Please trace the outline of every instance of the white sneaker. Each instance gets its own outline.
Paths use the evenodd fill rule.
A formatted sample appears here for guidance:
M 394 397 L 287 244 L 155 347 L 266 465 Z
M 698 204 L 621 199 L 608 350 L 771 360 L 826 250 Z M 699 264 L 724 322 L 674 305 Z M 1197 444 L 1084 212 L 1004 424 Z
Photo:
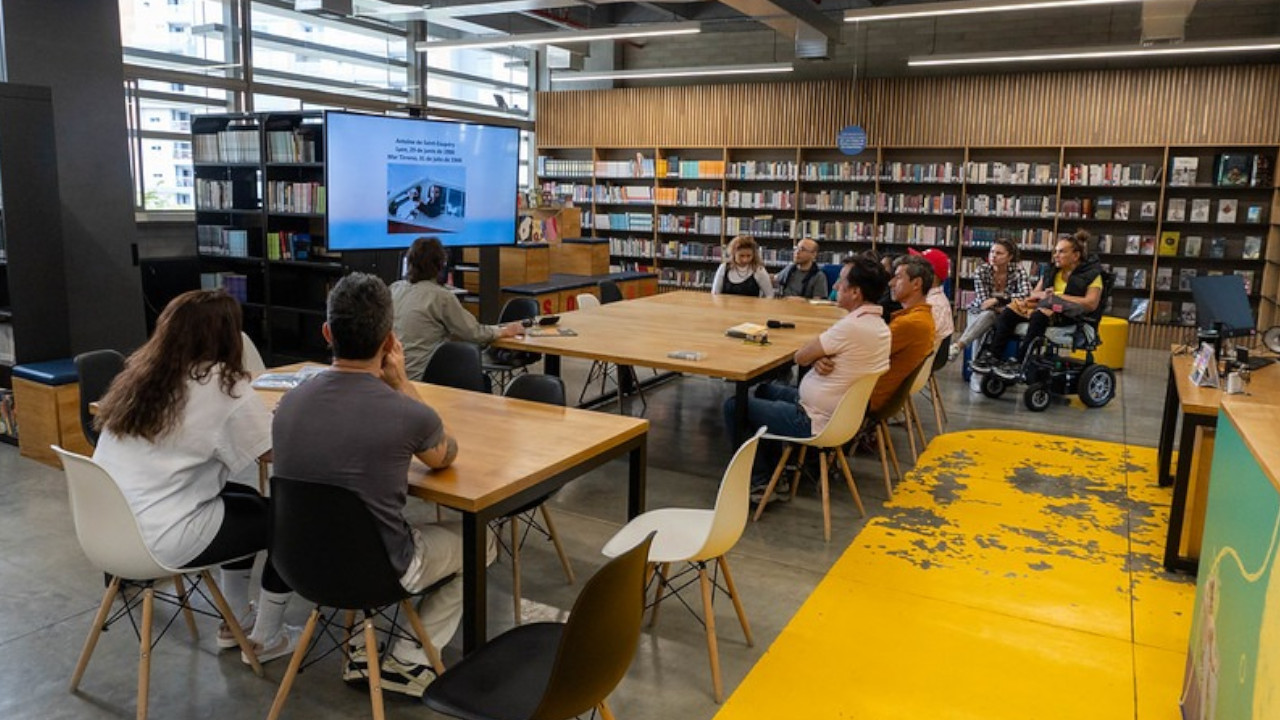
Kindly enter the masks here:
M 217 635 L 217 646 L 221 649 L 229 649 L 238 647 L 238 644 L 229 627 L 224 620 L 219 627 Z M 240 625 L 243 632 L 246 636 L 250 635 L 256 620 L 256 603 L 250 602 L 249 608 L 244 615 L 238 619 Z
M 278 658 L 291 655 L 296 648 L 302 631 L 301 627 L 284 624 L 274 639 L 265 643 L 254 642 L 253 647 L 259 663 L 265 663 Z M 251 664 L 249 657 L 242 650 L 241 659 L 246 664 Z

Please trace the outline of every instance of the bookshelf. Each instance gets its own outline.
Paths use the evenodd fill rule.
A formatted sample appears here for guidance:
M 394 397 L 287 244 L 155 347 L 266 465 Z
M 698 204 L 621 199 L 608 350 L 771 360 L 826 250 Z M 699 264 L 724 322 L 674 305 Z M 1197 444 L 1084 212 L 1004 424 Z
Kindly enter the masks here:
M 1280 322 L 1280 308 L 1273 299 L 1280 291 L 1280 198 L 1271 170 L 1278 160 L 1276 146 L 1043 146 L 999 147 L 878 147 L 850 157 L 830 147 L 540 148 L 536 161 L 543 196 L 572 197 L 584 211 L 583 232 L 610 239 L 611 262 L 619 269 L 656 269 L 665 288 L 707 288 L 727 242 L 738 233 L 755 236 L 772 271 L 789 261 L 792 243 L 805 236 L 821 242 L 820 262 L 834 262 L 847 253 L 871 249 L 900 255 L 909 247 L 938 246 L 950 253 L 957 272 L 956 307 L 966 305 L 973 272 L 997 236 L 1015 240 L 1029 265 L 1047 262 L 1057 238 L 1083 227 L 1096 238 L 1093 249 L 1118 278 L 1107 314 L 1128 318 L 1139 308 L 1135 323 L 1171 328 L 1194 323 L 1188 283 L 1193 274 L 1245 272 L 1262 327 Z M 1217 175 L 1220 156 L 1247 157 L 1249 176 L 1244 185 L 1219 185 Z M 1196 157 L 1196 175 L 1184 185 L 1173 182 L 1174 159 Z M 1209 217 L 1191 222 L 1189 213 L 1195 199 L 1209 200 Z M 1188 214 L 1183 220 L 1170 219 L 1169 211 L 1181 198 Z M 1237 207 L 1234 222 L 1218 215 L 1223 200 Z M 1189 252 L 1187 236 L 1200 237 L 1199 252 Z M 1254 180 L 1254 157 L 1267 172 Z M 1222 237 L 1220 258 L 1211 240 Z
M 202 288 L 224 288 L 241 302 L 246 332 L 274 364 L 327 358 L 328 353 L 320 333 L 328 289 L 347 270 L 338 257 L 327 255 L 325 241 L 324 138 L 322 113 L 303 112 L 211 115 L 192 118 L 196 203 L 197 252 Z

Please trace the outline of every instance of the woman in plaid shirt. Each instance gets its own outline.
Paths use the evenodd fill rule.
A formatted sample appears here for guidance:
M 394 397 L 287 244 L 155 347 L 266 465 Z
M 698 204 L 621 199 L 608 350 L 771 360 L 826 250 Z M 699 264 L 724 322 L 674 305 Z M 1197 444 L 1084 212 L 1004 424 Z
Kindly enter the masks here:
M 1000 312 L 1011 300 L 1025 298 L 1032 292 L 1032 285 L 1028 275 L 1018 262 L 1018 248 L 1011 240 L 1000 238 L 994 240 L 988 254 L 987 262 L 979 267 L 974 278 L 975 297 L 968 309 L 969 314 L 966 329 L 951 349 L 952 356 L 961 353 L 968 344 L 982 337 L 994 324 Z

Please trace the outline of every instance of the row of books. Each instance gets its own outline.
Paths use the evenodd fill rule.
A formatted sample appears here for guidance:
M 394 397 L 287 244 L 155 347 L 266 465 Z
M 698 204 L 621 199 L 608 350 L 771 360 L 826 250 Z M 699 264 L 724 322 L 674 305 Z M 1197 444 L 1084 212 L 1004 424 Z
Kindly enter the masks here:
M 877 194 L 877 212 L 948 214 L 956 214 L 958 206 L 957 196 L 949 193 L 939 194 L 881 193 Z
M 730 179 L 747 180 L 793 180 L 797 178 L 798 167 L 795 161 L 738 161 L 728 163 L 726 170 L 725 177 Z
M 1134 200 L 1118 200 L 1110 196 L 1098 196 L 1100 197 L 1064 198 L 1061 203 L 1060 217 L 1070 219 L 1123 220 L 1155 221 L 1157 202 L 1153 200 L 1138 201 Z
M 1154 163 L 1132 162 L 1102 162 L 1098 163 L 1069 163 L 1064 167 L 1063 185 L 1122 186 L 1149 186 L 1159 184 L 1160 165 Z
M 238 206 L 235 189 L 237 183 L 230 180 L 214 180 L 199 178 L 195 179 L 195 195 L 196 207 L 203 210 L 248 209 L 256 209 L 258 202 L 257 197 L 241 198 Z M 248 190 L 252 186 L 243 186 Z
M 275 130 L 266 132 L 266 139 L 268 158 L 268 162 L 287 163 L 310 163 L 318 161 L 315 137 L 314 133 L 297 130 Z
M 867 222 L 848 221 L 844 222 L 809 220 L 801 220 L 796 227 L 798 235 L 793 239 L 810 238 L 820 241 L 855 242 L 870 242 L 874 235 L 874 224 Z
M 734 189 L 729 191 L 726 195 L 726 207 L 746 209 L 766 209 L 787 210 L 794 209 L 795 195 L 793 191 L 774 190 L 746 191 Z
M 276 232 L 269 232 L 266 237 L 266 244 L 267 256 L 269 260 L 304 260 L 310 258 L 312 246 L 312 237 L 309 233 L 289 231 L 280 231 Z
M 594 195 L 593 185 L 574 183 L 562 183 L 547 181 L 541 184 L 541 195 L 549 201 L 569 201 L 582 204 L 590 204 Z
M 1270 158 L 1263 154 L 1234 152 L 1218 154 L 1215 158 L 1211 177 L 1205 177 L 1201 172 L 1200 158 L 1196 156 L 1176 156 L 1171 158 L 1169 186 L 1191 186 L 1205 184 L 1225 186 L 1272 187 L 1272 171 Z
M 1162 300 L 1156 300 L 1153 307 L 1147 298 L 1133 298 L 1127 314 L 1130 322 L 1146 322 L 1150 321 L 1157 324 L 1176 324 L 1190 326 L 1196 326 L 1196 307 L 1193 301 L 1183 301 L 1176 307 L 1172 301 Z
M 654 226 L 653 214 L 647 213 L 633 213 L 600 213 L 594 216 L 594 222 L 593 227 L 598 230 L 653 232 Z
M 631 203 L 644 204 L 652 204 L 654 200 L 654 188 L 650 185 L 627 185 L 623 186 L 607 185 L 595 185 L 593 196 L 596 203 L 627 204 Z
M 1168 200 L 1165 220 L 1172 222 L 1208 223 L 1213 216 L 1216 223 L 1237 223 L 1240 200 L 1233 198 L 1222 198 L 1217 201 L 1217 215 L 1211 215 L 1212 200 L 1207 198 L 1194 198 L 1190 200 L 1188 214 L 1188 199 L 1175 197 Z M 1261 204 L 1251 204 L 1245 207 L 1243 223 L 1257 224 L 1265 222 L 1265 207 Z
M 253 163 L 259 162 L 261 158 L 261 141 L 257 126 L 246 126 L 242 127 L 232 127 L 216 133 L 203 133 L 193 135 L 193 160 L 198 162 Z
M 1160 266 L 1155 273 L 1154 289 L 1158 291 L 1173 291 L 1190 292 L 1193 279 L 1200 276 L 1220 276 L 1228 273 L 1217 270 L 1201 272 L 1194 268 L 1179 268 L 1175 280 L 1174 268 Z M 1113 267 L 1114 288 L 1142 290 L 1147 289 L 1148 268 L 1140 268 Z M 1246 294 L 1252 294 L 1255 273 L 1251 270 L 1234 270 L 1229 273 L 1242 278 Z
M 544 177 L 581 177 L 588 178 L 594 175 L 595 165 L 592 160 L 562 159 L 543 156 L 538 156 L 536 160 L 537 175 Z
M 725 171 L 725 164 L 723 160 L 682 160 L 675 156 L 657 159 L 657 177 L 662 178 L 695 179 L 719 179 L 724 177 Z
M 1261 258 L 1263 236 L 1246 236 L 1242 239 L 1213 236 L 1206 240 L 1200 235 L 1188 235 L 1184 238 L 1179 231 L 1163 231 L 1159 237 L 1158 254 L 1162 256 L 1178 256 L 1190 258 L 1206 257 L 1213 259 L 1237 258 L 1247 260 L 1256 260 Z M 1126 236 L 1123 254 L 1152 254 L 1148 250 L 1149 244 L 1154 242 L 1152 236 L 1142 236 L 1140 243 L 1136 235 Z M 1098 236 L 1098 252 L 1118 254 L 1122 252 L 1112 241 L 1112 236 Z
M 267 197 L 267 207 L 270 212 L 297 213 L 325 213 L 327 204 L 325 187 L 319 182 L 270 181 L 266 183 Z
M 672 242 L 658 245 L 658 257 L 671 259 L 694 260 L 713 262 L 721 262 L 724 257 L 725 247 L 718 243 L 686 242 Z
M 964 229 L 963 238 L 963 247 L 990 248 L 994 243 L 996 239 L 1006 239 L 1015 243 L 1018 247 L 1026 249 L 1050 249 L 1057 243 L 1057 238 L 1051 230 L 1040 228 L 1002 228 L 975 226 L 969 226 Z
M 720 189 L 673 187 L 658 187 L 655 192 L 656 204 L 665 206 L 676 205 L 687 207 L 719 207 L 723 205 L 724 191 Z
M 879 178 L 884 181 L 897 182 L 918 182 L 945 183 L 960 182 L 961 178 L 955 162 L 923 163 L 888 162 L 880 165 Z
M 954 246 L 958 230 L 953 226 L 938 226 L 918 224 L 904 224 L 888 222 L 880 225 L 877 229 L 877 242 L 935 246 L 941 245 Z
M 1059 164 L 1055 162 L 1001 162 L 997 161 L 983 162 L 970 161 L 965 165 L 965 177 L 967 182 L 989 184 L 1056 185 L 1059 177 Z
M 610 254 L 616 256 L 647 257 L 653 257 L 655 245 L 654 240 L 647 238 L 611 238 L 609 242 Z
M 966 196 L 965 213 L 980 216 L 1049 218 L 1053 216 L 1057 208 L 1057 197 L 1052 195 L 1010 195 L 981 193 Z
M 734 236 L 743 234 L 755 237 L 788 238 L 794 238 L 795 221 L 789 218 L 775 218 L 771 216 L 759 216 L 755 217 L 729 217 L 725 219 L 725 231 L 727 235 Z
M 246 275 L 240 273 L 226 272 L 214 272 L 210 273 L 200 273 L 201 289 L 214 290 L 222 289 L 241 303 L 248 303 L 248 279 Z
M 654 160 L 638 154 L 635 158 L 630 160 L 598 160 L 593 164 L 596 177 L 613 178 L 655 178 L 655 167 Z
M 695 270 L 679 269 L 671 267 L 662 267 L 659 272 L 659 284 L 669 286 L 694 289 L 710 289 L 714 277 L 714 270 Z
M 248 244 L 248 230 L 226 226 L 208 225 L 197 225 L 197 252 L 202 255 L 210 255 L 245 258 L 249 257 Z
M 853 162 L 855 161 L 829 162 L 822 161 L 818 162 L 807 162 L 802 167 L 801 179 L 807 181 L 834 182 L 838 181 L 851 182 L 870 182 L 875 180 L 876 174 L 876 163 L 871 161 Z
M 669 233 L 710 234 L 716 235 L 720 234 L 722 226 L 722 218 L 718 215 L 695 214 L 693 215 L 660 215 L 658 219 L 658 232 Z
M 872 212 L 875 210 L 876 197 L 874 193 L 838 190 L 827 190 L 818 192 L 805 192 L 801 194 L 801 207 L 806 210 L 828 211 Z

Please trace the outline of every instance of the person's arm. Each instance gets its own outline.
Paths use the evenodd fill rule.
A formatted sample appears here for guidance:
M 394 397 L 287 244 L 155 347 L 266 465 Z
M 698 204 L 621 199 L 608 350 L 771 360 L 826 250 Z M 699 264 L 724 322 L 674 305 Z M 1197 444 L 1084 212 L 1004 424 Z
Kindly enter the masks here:
M 429 467 L 433 469 L 441 469 L 449 467 L 455 460 L 458 450 L 456 439 L 449 435 L 446 429 L 441 427 L 441 441 L 428 450 L 416 454 L 416 457 Z
M 757 282 L 760 287 L 760 297 L 765 298 L 772 298 L 774 294 L 773 287 L 769 274 L 766 269 L 762 266 L 755 271 L 755 275 Z
M 993 289 L 994 269 L 988 264 L 980 265 L 974 276 L 974 287 L 975 297 L 970 307 L 980 310 L 988 309 L 996 305 L 996 300 L 993 296 Z
M 1034 302 L 1038 302 L 1051 293 L 1053 285 L 1052 278 L 1041 277 L 1027 297 Z
M 821 336 L 816 336 L 795 352 L 794 361 L 801 366 L 809 366 L 827 355 L 821 343 Z
M 381 379 L 389 386 L 417 402 L 426 405 L 408 377 L 405 368 L 403 346 L 398 337 L 393 336 L 393 345 L 383 356 Z M 457 441 L 450 436 L 445 428 L 441 426 L 439 441 L 429 449 L 416 453 L 415 456 L 430 468 L 441 469 L 449 466 L 457 456 Z
M 473 315 L 465 310 L 458 299 L 450 294 L 441 305 L 440 320 L 451 336 L 459 340 L 479 344 L 487 344 L 498 338 L 512 337 L 520 333 L 522 326 L 517 322 L 509 323 L 503 326 L 480 324 Z
M 1025 270 L 1019 265 L 1011 263 L 1009 271 L 1010 275 L 1009 281 L 1007 285 L 1009 294 L 1011 299 L 1026 298 L 1031 294 L 1032 290 L 1029 276 Z
M 718 268 L 714 277 L 711 290 L 711 295 L 717 295 L 722 293 L 727 265 L 722 262 Z

